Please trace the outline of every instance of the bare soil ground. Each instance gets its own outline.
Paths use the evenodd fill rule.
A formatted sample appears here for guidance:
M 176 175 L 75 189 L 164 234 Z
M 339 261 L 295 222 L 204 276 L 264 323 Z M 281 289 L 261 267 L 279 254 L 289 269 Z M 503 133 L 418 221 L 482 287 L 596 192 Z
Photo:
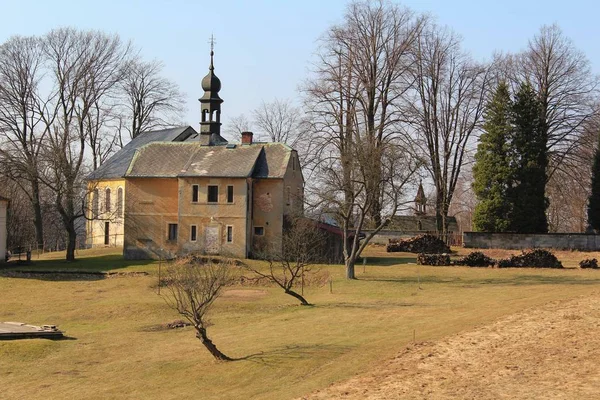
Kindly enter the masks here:
M 434 342 L 417 343 L 407 347 L 394 358 L 386 361 L 368 373 L 333 385 L 304 397 L 303 399 L 554 399 L 585 399 L 598 398 L 600 391 L 600 292 L 591 296 L 578 298 L 565 302 L 554 302 L 505 317 L 491 324 Z

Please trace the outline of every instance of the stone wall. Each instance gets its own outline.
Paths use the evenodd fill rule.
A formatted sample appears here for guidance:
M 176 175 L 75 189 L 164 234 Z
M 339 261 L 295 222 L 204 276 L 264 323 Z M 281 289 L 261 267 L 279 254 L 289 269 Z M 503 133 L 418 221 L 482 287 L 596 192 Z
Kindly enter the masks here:
M 561 249 L 588 251 L 600 251 L 600 235 L 573 233 L 526 234 L 504 233 L 466 232 L 463 235 L 464 248 L 480 248 L 484 249 L 488 248 L 511 249 L 547 248 L 563 250 Z

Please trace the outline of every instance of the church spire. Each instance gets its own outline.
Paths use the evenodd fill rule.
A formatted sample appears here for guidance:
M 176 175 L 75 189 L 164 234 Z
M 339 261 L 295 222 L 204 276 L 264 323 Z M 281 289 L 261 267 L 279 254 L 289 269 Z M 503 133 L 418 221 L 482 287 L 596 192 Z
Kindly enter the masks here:
M 215 40 L 212 34 L 209 42 L 211 47 L 209 72 L 202 80 L 201 84 L 204 94 L 199 100 L 201 104 L 201 118 L 200 127 L 201 139 L 205 144 L 214 145 L 226 142 L 220 135 L 221 121 L 220 123 L 221 105 L 223 101 L 219 96 L 219 92 L 221 88 L 221 82 L 214 72 L 214 48 Z

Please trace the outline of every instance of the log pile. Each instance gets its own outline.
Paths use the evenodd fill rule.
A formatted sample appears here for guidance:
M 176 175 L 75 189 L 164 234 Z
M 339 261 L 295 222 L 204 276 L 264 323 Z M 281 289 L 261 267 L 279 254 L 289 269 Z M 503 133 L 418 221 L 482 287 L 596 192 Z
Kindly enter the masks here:
M 502 259 L 498 261 L 497 266 L 500 268 L 521 267 L 544 268 L 563 268 L 562 263 L 549 251 L 541 249 L 536 249 L 532 250 L 526 250 L 521 254 L 517 256 L 512 256 L 506 259 Z
M 585 269 L 599 269 L 598 263 L 597 259 L 593 258 L 595 259 L 586 259 L 582 260 L 579 264 L 580 268 Z
M 450 258 L 449 254 L 432 254 L 420 253 L 417 257 L 417 265 L 443 266 L 447 266 L 451 265 Z
M 407 252 L 416 253 L 437 254 L 450 253 L 450 249 L 444 241 L 432 235 L 426 234 L 404 240 L 390 239 L 386 249 L 389 252 Z
M 470 253 L 466 256 L 456 261 L 455 265 L 462 265 L 472 267 L 484 267 L 493 266 L 496 264 L 496 260 L 492 259 L 481 252 L 476 251 Z

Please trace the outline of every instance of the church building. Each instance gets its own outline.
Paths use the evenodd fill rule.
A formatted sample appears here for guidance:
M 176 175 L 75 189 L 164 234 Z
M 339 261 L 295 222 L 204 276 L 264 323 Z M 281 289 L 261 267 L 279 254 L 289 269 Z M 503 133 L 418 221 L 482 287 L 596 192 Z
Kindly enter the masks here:
M 266 249 L 280 250 L 287 217 L 302 212 L 304 182 L 297 152 L 285 144 L 256 142 L 251 132 L 243 132 L 241 143 L 229 143 L 220 135 L 222 98 L 218 95 L 222 85 L 214 70 L 214 53 L 212 50 L 209 71 L 202 81 L 203 95 L 200 99 L 201 120 L 199 133 L 190 127 L 141 134 L 109 160 L 90 177 L 92 216 L 98 216 L 88 223 L 88 242 L 92 245 L 123 245 L 125 258 L 132 259 L 170 257 L 189 253 L 216 254 L 246 258 Z M 111 223 L 115 228 L 115 240 L 112 242 Z M 124 233 L 119 241 L 119 228 Z

